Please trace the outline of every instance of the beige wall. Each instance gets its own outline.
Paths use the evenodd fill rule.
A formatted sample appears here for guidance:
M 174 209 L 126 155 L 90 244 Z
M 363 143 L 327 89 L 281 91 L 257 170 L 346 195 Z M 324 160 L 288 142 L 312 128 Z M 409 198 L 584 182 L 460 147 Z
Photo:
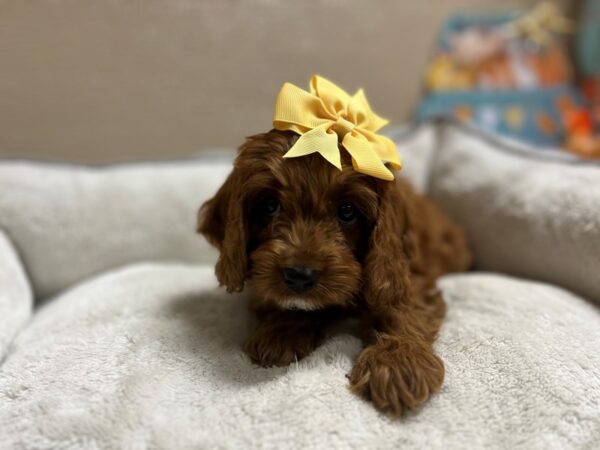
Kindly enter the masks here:
M 419 78 L 438 28 L 449 12 L 461 9 L 499 9 L 536 3 L 528 0 L 304 0 L 0 0 L 0 155 L 102 162 L 127 159 L 169 158 L 192 153 L 208 147 L 237 145 L 244 136 L 270 128 L 273 103 L 281 83 L 288 80 L 305 87 L 313 71 L 334 79 L 350 91 L 363 85 L 375 110 L 397 122 L 405 120 L 419 95 Z

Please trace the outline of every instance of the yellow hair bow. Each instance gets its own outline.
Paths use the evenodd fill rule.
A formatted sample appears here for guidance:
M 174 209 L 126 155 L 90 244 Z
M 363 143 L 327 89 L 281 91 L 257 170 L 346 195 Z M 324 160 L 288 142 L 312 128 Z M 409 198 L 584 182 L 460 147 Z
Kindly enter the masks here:
M 383 163 L 388 162 L 396 171 L 402 167 L 395 143 L 389 138 L 376 134 L 379 129 L 386 125 L 388 121 L 376 115 L 371 109 L 361 88 L 353 97 L 333 83 L 321 77 L 314 75 L 311 80 L 309 93 L 290 83 L 284 84 L 277 98 L 273 123 L 275 129 L 293 131 L 301 135 L 289 151 L 285 154 L 284 158 L 299 157 L 317 152 L 338 169 L 342 169 L 338 142 L 338 138 L 351 156 L 354 169 L 359 172 L 386 180 L 394 180 L 393 174 Z

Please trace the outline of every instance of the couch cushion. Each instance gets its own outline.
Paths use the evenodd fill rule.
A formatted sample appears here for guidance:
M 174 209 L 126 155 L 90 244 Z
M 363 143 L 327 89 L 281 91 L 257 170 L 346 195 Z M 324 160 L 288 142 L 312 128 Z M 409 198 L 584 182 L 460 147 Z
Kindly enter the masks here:
M 263 369 L 252 365 L 240 349 L 253 324 L 241 296 L 230 296 L 216 289 L 211 267 L 171 265 L 145 265 L 118 270 L 72 289 L 43 307 L 18 339 L 0 371 L 0 448 L 248 448 L 259 443 L 262 448 L 479 448 L 502 445 L 507 448 L 592 448 L 600 442 L 600 352 L 600 314 L 595 307 L 559 288 L 494 275 L 471 274 L 448 277 L 440 282 L 450 307 L 437 347 L 446 364 L 447 376 L 443 389 L 419 411 L 397 422 L 379 413 L 368 403 L 349 393 L 346 377 L 361 348 L 359 339 L 343 333 L 333 336 L 310 356 L 288 368 Z
M 466 228 L 469 240 L 475 254 L 477 266 L 482 269 L 507 273 L 554 283 L 600 302 L 600 163 L 577 160 L 563 152 L 533 148 L 500 140 L 466 128 L 448 124 L 440 134 L 437 153 L 432 166 L 429 194 L 443 206 L 447 212 Z

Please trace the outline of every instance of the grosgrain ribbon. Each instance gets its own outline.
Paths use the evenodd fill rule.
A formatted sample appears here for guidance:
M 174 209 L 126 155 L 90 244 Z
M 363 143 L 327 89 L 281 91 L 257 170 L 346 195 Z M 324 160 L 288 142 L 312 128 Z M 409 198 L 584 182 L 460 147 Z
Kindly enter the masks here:
M 390 139 L 375 133 L 389 122 L 378 116 L 371 109 L 361 88 L 352 97 L 333 83 L 320 76 L 315 75 L 311 78 L 310 93 L 290 83 L 284 84 L 277 98 L 273 123 L 275 130 L 290 130 L 302 135 L 283 157 L 287 158 L 300 157 L 317 152 L 338 169 L 342 170 L 338 139 L 351 156 L 354 169 L 359 172 L 385 180 L 394 180 L 393 174 L 385 165 L 386 161 L 395 170 L 401 169 L 401 162 L 394 142 Z

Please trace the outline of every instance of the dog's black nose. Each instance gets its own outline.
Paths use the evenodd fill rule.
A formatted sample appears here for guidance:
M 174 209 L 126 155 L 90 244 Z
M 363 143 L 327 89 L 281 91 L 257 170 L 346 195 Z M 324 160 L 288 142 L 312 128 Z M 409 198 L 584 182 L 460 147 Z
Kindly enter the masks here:
M 318 273 L 316 270 L 302 266 L 295 266 L 291 267 L 283 267 L 283 277 L 288 288 L 298 293 L 304 292 L 313 287 L 318 279 Z

